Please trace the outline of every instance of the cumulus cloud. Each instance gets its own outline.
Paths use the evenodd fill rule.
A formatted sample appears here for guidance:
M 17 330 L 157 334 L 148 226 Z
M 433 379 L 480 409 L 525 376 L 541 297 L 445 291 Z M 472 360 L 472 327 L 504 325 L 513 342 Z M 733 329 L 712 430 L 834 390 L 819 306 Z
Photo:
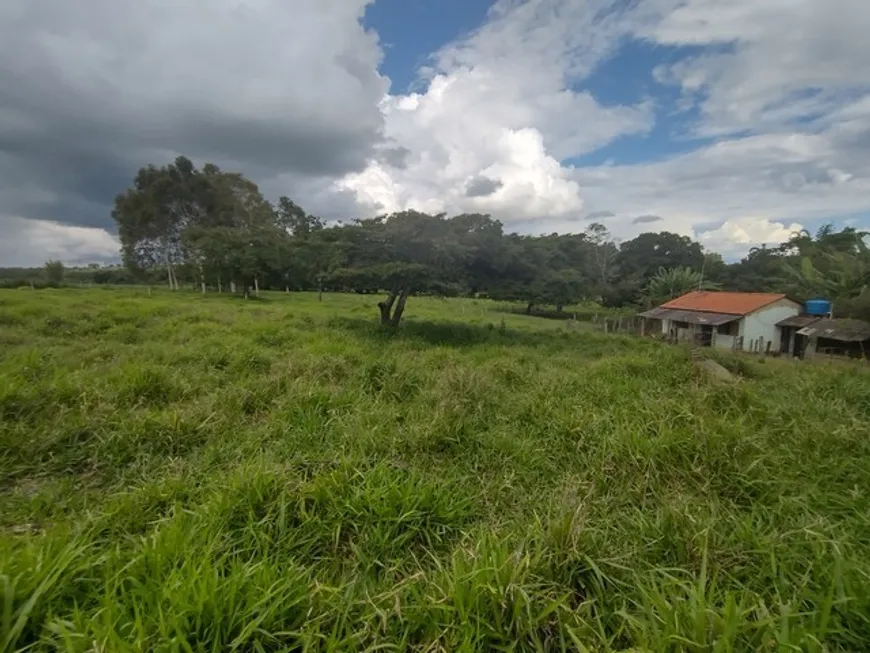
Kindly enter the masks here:
M 387 210 L 490 211 L 510 225 L 536 218 L 558 220 L 581 211 L 585 203 L 562 160 L 588 153 L 622 135 L 644 133 L 652 124 L 652 106 L 645 101 L 633 106 L 602 106 L 589 92 L 572 89 L 573 82 L 581 80 L 628 29 L 615 13 L 606 11 L 610 3 L 537 0 L 528 3 L 498 2 L 491 11 L 489 21 L 474 33 L 436 53 L 425 92 L 391 96 L 383 103 L 386 135 L 411 151 L 405 169 L 397 170 L 376 160 L 362 173 L 350 175 L 336 185 L 356 192 L 362 203 L 382 206 Z M 466 193 L 466 179 L 481 177 L 500 180 L 498 192 L 484 194 Z
M 698 240 L 709 249 L 728 255 L 737 255 L 743 253 L 752 246 L 779 244 L 789 239 L 792 234 L 801 230 L 803 226 L 796 222 L 788 224 L 781 222 L 774 222 L 759 216 L 747 216 L 726 221 L 715 229 L 701 232 L 697 234 Z
M 864 63 L 866 44 L 858 29 L 870 16 L 870 5 L 856 0 L 834 0 L 841 12 L 835 17 L 824 0 L 805 0 L 793 12 L 791 0 L 758 3 L 751 0 L 652 0 L 642 3 L 560 0 L 498 1 L 481 29 L 437 52 L 423 92 L 390 98 L 383 104 L 387 133 L 410 150 L 407 168 L 399 172 L 377 162 L 337 184 L 356 193 L 360 201 L 394 210 L 407 207 L 441 211 L 481 210 L 495 213 L 511 227 L 537 233 L 570 226 L 584 208 L 594 220 L 607 218 L 610 230 L 621 239 L 632 237 L 646 223 L 692 236 L 699 225 L 715 222 L 728 225 L 718 241 L 732 251 L 744 251 L 777 233 L 770 225 L 831 218 L 869 210 L 870 161 L 862 154 L 870 144 L 870 96 L 863 94 L 870 82 Z M 678 84 L 685 95 L 677 105 L 683 109 L 698 105 L 700 119 L 684 125 L 684 131 L 716 139 L 679 155 L 634 165 L 569 166 L 562 162 L 605 146 L 616 138 L 644 134 L 662 108 L 646 100 L 632 106 L 605 107 L 583 86 L 589 74 L 632 37 L 667 46 L 697 46 L 650 73 L 661 85 Z M 495 175 L 504 185 L 497 193 L 483 197 L 461 192 L 464 179 Z

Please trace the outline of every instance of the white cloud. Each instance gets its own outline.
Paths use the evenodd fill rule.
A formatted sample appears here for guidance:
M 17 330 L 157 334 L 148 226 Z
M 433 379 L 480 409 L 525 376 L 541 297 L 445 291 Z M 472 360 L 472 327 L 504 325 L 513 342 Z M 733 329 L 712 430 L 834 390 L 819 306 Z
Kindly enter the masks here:
M 710 250 L 719 252 L 726 256 L 736 256 L 744 254 L 752 246 L 779 244 L 789 239 L 792 234 L 804 228 L 801 224 L 794 222 L 787 225 L 781 222 L 774 222 L 760 216 L 748 216 L 728 220 L 715 229 L 700 232 L 696 236 L 701 243 Z
M 102 229 L 65 225 L 50 221 L 15 217 L 0 217 L 0 231 L 4 235 L 0 242 L 0 267 L 34 267 L 39 266 L 49 259 L 60 260 L 68 265 L 73 265 L 91 262 L 111 262 L 118 261 L 120 257 L 120 244 L 117 238 Z
M 577 169 L 574 174 L 590 207 L 606 207 L 617 214 L 606 223 L 618 236 L 631 237 L 645 228 L 631 223 L 638 210 L 663 217 L 654 225 L 654 230 L 668 230 L 692 236 L 709 232 L 703 225 L 713 223 L 723 225 L 707 236 L 706 245 L 732 255 L 744 253 L 752 246 L 776 241 L 777 237 L 808 221 L 858 213 L 870 208 L 870 178 L 855 167 L 849 168 L 849 151 L 835 147 L 835 129 L 815 134 L 769 134 L 719 142 L 660 162 L 641 164 Z
M 622 135 L 645 132 L 652 124 L 652 106 L 644 101 L 636 106 L 603 107 L 587 92 L 571 90 L 571 82 L 581 79 L 612 46 L 625 29 L 614 14 L 597 14 L 607 3 L 533 1 L 523 4 L 503 2 L 496 5 L 487 24 L 466 39 L 437 52 L 434 72 L 424 93 L 388 97 L 382 104 L 387 137 L 411 151 L 404 167 L 393 167 L 375 161 L 364 171 L 339 180 L 336 187 L 354 190 L 362 203 L 393 211 L 405 208 L 439 211 L 490 211 L 509 224 L 535 217 L 557 220 L 583 211 L 583 200 L 569 170 L 559 161 L 588 153 Z M 498 190 L 484 196 L 470 197 L 466 190 L 470 180 L 480 177 L 499 180 Z
M 732 0 L 651 0 L 633 5 L 601 0 L 533 0 L 498 2 L 482 29 L 436 53 L 424 93 L 388 97 L 382 102 L 387 136 L 411 151 L 405 168 L 378 162 L 337 182 L 337 187 L 355 192 L 362 203 L 390 211 L 408 207 L 429 211 L 489 211 L 513 227 L 532 232 L 583 228 L 576 219 L 587 212 L 614 212 L 606 224 L 622 240 L 645 229 L 637 215 L 661 215 L 654 227 L 691 235 L 706 233 L 707 243 L 737 254 L 805 221 L 835 217 L 870 209 L 870 162 L 863 153 L 870 144 L 870 97 L 855 92 L 870 81 L 864 61 L 870 60 L 870 50 L 859 29 L 870 15 L 870 4 L 854 0 L 834 0 L 840 12 L 835 16 L 826 0 Z M 655 70 L 658 82 L 680 84 L 685 92 L 680 109 L 702 103 L 697 133 L 720 138 L 685 154 L 641 164 L 569 168 L 559 162 L 595 150 L 621 136 L 642 134 L 652 126 L 656 104 L 644 101 L 634 106 L 604 107 L 582 86 L 589 73 L 631 36 L 668 46 L 690 45 L 714 47 Z M 499 181 L 499 189 L 482 197 L 468 197 L 468 183 L 481 177 Z M 711 222 L 723 225 L 715 231 L 698 229 Z
M 663 14 L 662 20 L 639 30 L 641 34 L 661 44 L 672 45 L 719 46 L 720 50 L 681 60 L 668 68 L 659 70 L 659 77 L 681 84 L 685 92 L 699 93 L 703 119 L 697 127 L 700 134 L 719 135 L 748 129 L 755 131 L 791 125 L 800 120 L 822 116 L 836 109 L 850 93 L 869 90 L 870 82 L 866 61 L 870 60 L 870 41 L 865 37 L 870 29 L 870 5 L 864 0 L 739 0 L 685 0 L 678 8 Z M 660 0 L 664 6 L 672 5 L 671 0 Z

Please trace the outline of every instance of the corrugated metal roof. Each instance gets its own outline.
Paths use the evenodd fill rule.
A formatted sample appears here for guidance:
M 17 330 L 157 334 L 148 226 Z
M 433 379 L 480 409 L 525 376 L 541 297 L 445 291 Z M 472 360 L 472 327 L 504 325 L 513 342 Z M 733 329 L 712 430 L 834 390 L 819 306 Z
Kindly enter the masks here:
M 792 316 L 777 323 L 776 326 L 785 327 L 796 327 L 801 328 L 806 327 L 818 321 L 821 317 L 817 316 L 803 316 L 800 315 L 796 316 Z
M 870 339 L 870 324 L 861 320 L 849 319 L 821 319 L 810 326 L 800 329 L 797 333 L 801 335 L 836 340 L 844 342 L 858 342 Z
M 663 304 L 660 308 L 742 315 L 746 315 L 787 297 L 783 294 L 767 293 L 751 293 L 708 291 L 694 291 Z
M 667 319 L 667 316 L 674 311 L 667 309 L 657 307 L 638 314 L 641 317 L 652 319 Z
M 692 324 L 717 326 L 740 319 L 741 315 L 702 312 L 698 311 L 676 310 L 659 307 L 639 314 L 642 317 L 663 320 L 664 319 Z

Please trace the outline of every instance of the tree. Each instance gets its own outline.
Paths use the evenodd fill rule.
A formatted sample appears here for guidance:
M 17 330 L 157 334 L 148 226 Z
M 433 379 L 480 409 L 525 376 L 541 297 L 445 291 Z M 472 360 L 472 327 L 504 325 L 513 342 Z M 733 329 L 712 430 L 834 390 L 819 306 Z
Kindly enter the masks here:
M 564 306 L 582 300 L 585 287 L 584 279 L 574 270 L 566 269 L 552 272 L 542 277 L 536 285 L 535 295 L 538 303 L 552 305 L 558 313 L 562 313 Z
M 863 315 L 870 282 L 870 251 L 866 243 L 867 233 L 848 227 L 838 233 L 829 223 L 819 229 L 814 237 L 806 230 L 792 234 L 789 240 L 777 248 L 782 254 L 781 268 L 788 281 L 782 285 L 785 290 L 798 298 L 823 297 L 833 301 L 838 308 L 846 307 L 846 313 L 856 312 Z
M 705 257 L 702 246 L 688 237 L 669 232 L 645 233 L 621 244 L 617 261 L 621 277 L 636 277 L 643 285 L 659 273 L 660 268 L 687 268 L 698 270 L 703 266 Z
M 65 274 L 65 268 L 62 262 L 58 260 L 50 260 L 45 263 L 44 267 L 45 277 L 48 284 L 54 286 L 60 286 L 63 282 Z
M 252 283 L 257 288 L 260 277 L 276 266 L 277 253 L 289 235 L 272 207 L 263 197 L 256 184 L 238 173 L 223 172 L 214 164 L 206 164 L 200 172 L 186 157 L 178 157 L 173 164 L 159 168 L 149 166 L 140 170 L 135 179 L 133 187 L 116 198 L 113 216 L 118 223 L 124 261 L 134 271 L 165 265 L 169 287 L 178 288 L 178 270 L 185 269 L 198 278 L 205 291 L 207 277 L 214 279 L 220 288 L 224 279 L 232 284 L 241 280 L 246 294 Z
M 772 292 L 782 289 L 786 284 L 784 267 L 785 255 L 777 248 L 762 247 L 752 248 L 748 254 L 740 261 L 727 267 L 720 275 L 723 286 L 730 290 L 745 292 Z
M 376 244 L 377 249 L 367 254 L 380 260 L 385 272 L 383 286 L 388 292 L 387 298 L 378 304 L 382 324 L 394 328 L 400 323 L 409 295 L 435 276 L 448 281 L 458 278 L 463 262 L 454 234 L 450 230 L 444 215 L 430 215 L 415 211 L 405 211 L 366 222 L 360 223 L 362 228 L 369 230 L 367 242 Z
M 428 276 L 430 272 L 428 266 L 412 263 L 397 263 L 386 266 L 383 272 L 383 286 L 389 290 L 387 298 L 378 303 L 381 324 L 395 329 L 399 325 L 403 315 L 408 297 L 414 288 L 419 286 Z
M 586 238 L 591 246 L 593 266 L 597 282 L 603 287 L 609 283 L 612 277 L 614 264 L 617 260 L 619 251 L 606 227 L 602 224 L 597 222 L 589 225 L 585 233 Z
M 795 267 L 790 264 L 785 264 L 785 268 L 797 284 L 799 294 L 808 298 L 814 296 L 837 300 L 850 300 L 860 296 L 866 291 L 870 280 L 870 256 L 866 250 L 859 254 L 850 254 L 843 252 L 822 251 L 815 259 L 825 264 L 821 271 L 812 257 L 807 256 L 800 259 L 800 267 Z
M 647 305 L 657 305 L 694 290 L 714 290 L 718 288 L 717 284 L 703 280 L 701 273 L 685 266 L 671 269 L 660 268 L 656 274 L 648 283 L 646 290 Z
M 318 218 L 312 215 L 307 214 L 301 207 L 285 196 L 279 198 L 276 210 L 279 225 L 293 235 L 303 240 L 307 239 L 312 232 L 320 230 L 324 228 L 323 222 Z
M 690 238 L 669 232 L 645 233 L 618 246 L 604 224 L 593 223 L 582 233 L 527 236 L 504 232 L 502 223 L 486 214 L 431 215 L 412 210 L 328 225 L 285 195 L 273 205 L 265 200 L 256 184 L 239 173 L 227 172 L 207 162 L 198 170 L 188 158 L 179 157 L 165 167 L 146 166 L 138 172 L 130 188 L 117 197 L 113 213 L 122 243 L 122 254 L 130 276 L 152 280 L 162 274 L 172 289 L 182 280 L 199 282 L 204 292 L 208 285 L 254 287 L 387 293 L 379 308 L 381 321 L 392 328 L 400 324 L 409 295 L 417 293 L 483 296 L 525 302 L 529 313 L 535 305 L 548 304 L 560 310 L 569 303 L 589 299 L 611 306 L 637 305 L 645 301 L 662 300 L 693 288 L 723 287 L 734 290 L 784 292 L 799 296 L 817 294 L 857 306 L 868 294 L 870 263 L 864 232 L 825 225 L 814 234 L 801 230 L 779 246 L 755 248 L 738 263 L 728 264 Z
M 185 229 L 202 216 L 205 208 L 200 175 L 188 158 L 178 157 L 173 164 L 159 168 L 148 166 L 139 170 L 132 188 L 117 196 L 112 215 L 118 224 L 124 262 L 132 269 L 137 270 L 160 266 L 165 267 L 169 287 L 176 290 L 178 283 L 175 267 L 183 261 L 182 237 Z

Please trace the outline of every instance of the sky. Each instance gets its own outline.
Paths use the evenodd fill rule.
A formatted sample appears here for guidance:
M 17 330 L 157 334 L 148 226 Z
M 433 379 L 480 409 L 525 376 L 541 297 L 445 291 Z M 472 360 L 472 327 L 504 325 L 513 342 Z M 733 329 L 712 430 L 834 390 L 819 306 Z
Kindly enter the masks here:
M 53 257 L 70 265 L 118 260 L 118 243 L 110 207 L 142 165 L 170 163 L 178 154 L 247 174 L 271 200 L 286 194 L 310 212 L 334 221 L 411 209 L 445 213 L 484 212 L 501 220 L 507 230 L 525 233 L 581 232 L 593 221 L 604 223 L 621 242 L 647 231 L 672 231 L 690 236 L 733 261 L 754 246 L 786 240 L 791 232 L 828 223 L 870 228 L 870 4 L 862 0 L 281 0 L 3 0 L 0 4 L 0 267 L 38 265 Z

